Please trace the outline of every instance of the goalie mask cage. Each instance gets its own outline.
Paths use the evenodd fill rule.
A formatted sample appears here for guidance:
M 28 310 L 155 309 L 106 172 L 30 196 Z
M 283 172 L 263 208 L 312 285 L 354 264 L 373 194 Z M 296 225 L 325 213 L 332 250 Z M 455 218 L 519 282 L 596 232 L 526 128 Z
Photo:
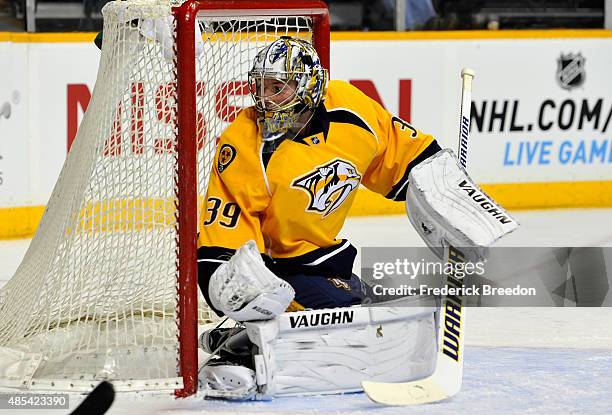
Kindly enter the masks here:
M 179 5 L 153 0 L 131 0 L 110 2 L 104 8 L 104 40 L 96 84 L 89 105 L 31 245 L 12 279 L 0 291 L 0 388 L 89 391 L 101 380 L 111 380 L 118 391 L 174 390 L 180 397 L 195 393 L 197 386 L 197 324 L 214 318 L 201 297 L 198 305 L 196 246 L 198 217 L 220 134 L 241 108 L 252 104 L 248 91 L 247 72 L 257 51 L 281 35 L 292 35 L 313 41 L 325 66 L 329 68 L 329 18 L 323 1 L 188 1 Z M 195 42 L 197 34 L 202 36 L 202 42 Z

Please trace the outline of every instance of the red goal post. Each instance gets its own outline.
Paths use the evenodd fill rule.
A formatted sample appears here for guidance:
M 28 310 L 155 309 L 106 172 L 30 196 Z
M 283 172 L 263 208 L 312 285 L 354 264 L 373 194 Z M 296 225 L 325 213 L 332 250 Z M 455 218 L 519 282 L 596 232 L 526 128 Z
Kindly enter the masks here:
M 178 177 L 179 219 L 178 223 L 180 234 L 186 237 L 179 237 L 179 309 L 181 369 L 184 388 L 176 391 L 178 396 L 187 396 L 197 391 L 197 272 L 196 253 L 197 213 L 197 165 L 196 146 L 192 138 L 197 136 L 196 117 L 196 57 L 194 39 L 195 35 L 196 17 L 223 17 L 227 18 L 269 16 L 280 17 L 299 16 L 311 19 L 312 41 L 324 66 L 329 70 L 330 40 L 329 16 L 327 6 L 323 1 L 299 1 L 201 0 L 199 1 L 188 1 L 173 9 L 176 22 L 177 65 L 178 113 L 177 123 L 178 135 L 179 170 Z

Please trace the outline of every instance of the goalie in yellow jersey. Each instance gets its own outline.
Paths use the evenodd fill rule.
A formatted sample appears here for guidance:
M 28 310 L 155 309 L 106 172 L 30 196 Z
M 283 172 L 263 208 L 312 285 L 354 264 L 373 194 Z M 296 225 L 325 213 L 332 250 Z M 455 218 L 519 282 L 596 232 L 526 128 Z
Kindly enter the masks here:
M 220 137 L 201 219 L 198 247 L 199 285 L 208 303 L 217 312 L 240 322 L 270 319 L 286 311 L 343 307 L 360 304 L 364 296 L 364 288 L 359 278 L 351 272 L 357 249 L 349 241 L 337 239 L 360 184 L 394 201 L 406 201 L 409 173 L 425 161 L 433 166 L 450 160 L 461 175 L 455 159 L 443 151 L 432 136 L 422 133 L 407 122 L 392 115 L 376 102 L 348 83 L 341 81 L 329 81 L 315 50 L 308 42 L 290 37 L 281 37 L 259 52 L 249 73 L 250 88 L 255 105 L 243 110 Z M 251 347 L 246 331 L 216 329 L 202 334 L 199 345 L 206 351 L 221 356 L 219 360 L 208 362 L 200 372 L 200 379 L 212 396 L 249 397 L 257 390 Z M 439 236 L 429 224 L 421 234 L 432 247 L 438 243 L 431 238 Z M 471 241 L 459 240 L 459 246 L 470 246 Z M 419 218 L 428 220 L 424 212 Z
M 376 102 L 348 83 L 340 81 L 328 81 L 328 73 L 321 65 L 315 49 L 307 42 L 283 36 L 258 53 L 248 77 L 255 106 L 243 110 L 221 136 L 214 162 L 201 221 L 198 242 L 199 285 L 208 302 L 218 314 L 224 314 L 238 321 L 267 319 L 283 311 L 349 306 L 361 303 L 364 293 L 360 280 L 352 271 L 356 248 L 347 241 L 337 239 L 360 184 L 393 200 L 405 201 L 408 174 L 413 166 L 438 152 L 440 148 L 432 136 L 421 133 L 406 122 L 390 114 Z M 228 331 L 205 332 L 199 343 L 206 351 L 213 351 L 226 340 Z M 235 360 L 223 351 L 239 354 L 243 343 L 235 337 L 216 352 L 227 360 Z M 243 347 L 244 359 L 240 362 L 249 366 L 249 352 Z

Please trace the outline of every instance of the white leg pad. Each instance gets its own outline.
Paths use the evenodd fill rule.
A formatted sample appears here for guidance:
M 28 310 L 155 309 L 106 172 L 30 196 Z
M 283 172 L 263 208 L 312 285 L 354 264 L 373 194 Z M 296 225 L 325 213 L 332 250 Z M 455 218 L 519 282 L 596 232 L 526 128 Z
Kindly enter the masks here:
M 249 337 L 259 348 L 259 353 L 255 356 L 256 376 L 258 387 L 257 398 L 268 399 L 274 396 L 309 395 L 360 391 L 362 380 L 393 382 L 403 382 L 427 376 L 435 369 L 437 345 L 435 313 L 437 309 L 435 300 L 431 298 L 406 298 L 390 306 L 364 307 L 359 306 L 288 313 L 284 313 L 271 320 L 245 323 Z M 402 305 L 410 302 L 410 306 Z

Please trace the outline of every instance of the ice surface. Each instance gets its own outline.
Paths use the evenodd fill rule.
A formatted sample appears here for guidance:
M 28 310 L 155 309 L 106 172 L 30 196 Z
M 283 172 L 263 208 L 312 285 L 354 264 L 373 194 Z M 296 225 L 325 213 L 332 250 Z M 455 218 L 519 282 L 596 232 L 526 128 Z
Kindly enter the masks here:
M 488 347 L 473 347 L 466 350 L 463 386 L 460 393 L 448 401 L 416 407 L 386 407 L 370 402 L 364 393 L 295 398 L 281 398 L 268 402 L 228 402 L 191 398 L 183 400 L 173 400 L 169 397 L 120 397 L 109 413 L 130 415 L 145 414 L 253 414 L 288 414 L 295 415 L 342 414 L 358 415 L 373 414 L 387 415 L 414 414 L 448 415 L 469 414 L 539 414 L 609 414 L 611 405 L 612 379 L 612 353 L 608 350 L 591 350 Z

